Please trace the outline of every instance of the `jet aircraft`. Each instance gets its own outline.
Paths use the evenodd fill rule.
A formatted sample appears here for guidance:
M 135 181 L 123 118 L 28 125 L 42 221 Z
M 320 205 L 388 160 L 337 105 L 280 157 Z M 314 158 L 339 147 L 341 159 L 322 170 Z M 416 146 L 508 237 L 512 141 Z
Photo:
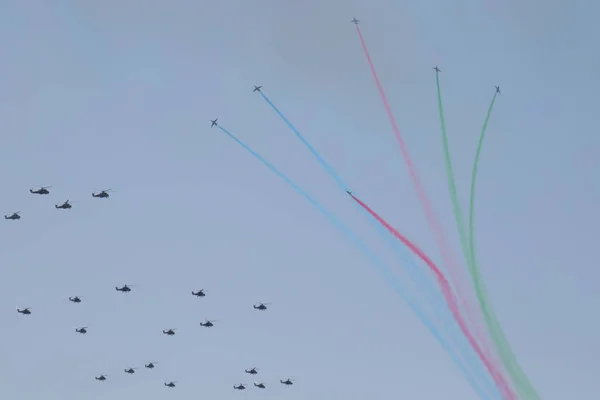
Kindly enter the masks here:
M 256 86 L 255 84 L 253 92 L 258 92 L 256 91 L 260 92 L 262 87 L 263 86 Z
M 441 70 L 436 66 L 433 68 L 436 72 L 440 73 L 438 72 L 441 72 Z
M 355 18 L 354 17 L 352 21 L 349 21 L 353 23 L 356 25 L 358 24 L 359 20 L 358 20 Z
M 500 89 L 500 87 L 499 86 L 495 86 L 496 90 L 496 93 L 501 94 Z
M 214 120 L 211 120 L 211 128 L 219 124 L 217 122 L 218 120 L 218 118 Z

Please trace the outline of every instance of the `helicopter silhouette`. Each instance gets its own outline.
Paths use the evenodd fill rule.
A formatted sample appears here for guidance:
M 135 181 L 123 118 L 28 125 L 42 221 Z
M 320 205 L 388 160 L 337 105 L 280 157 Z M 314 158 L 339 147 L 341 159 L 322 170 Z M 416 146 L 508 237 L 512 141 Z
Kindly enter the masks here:
M 205 320 L 205 322 L 200 322 L 200 324 L 201 326 L 209 328 L 214 326 L 213 322 L 218 322 L 215 320 Z
M 292 380 L 288 378 L 288 379 L 284 381 L 282 380 L 280 380 L 281 383 L 288 386 L 293 385 L 293 380 Z
M 114 288 L 118 291 L 125 293 L 127 293 L 131 291 L 131 289 L 126 283 L 124 286 L 120 288 L 116 287 Z
M 196 292 L 192 291 L 191 294 L 198 297 L 203 297 L 205 296 L 204 289 L 201 289 Z
M 267 307 L 265 306 L 272 304 L 270 303 L 259 303 L 259 305 L 253 305 L 253 308 L 258 310 L 263 311 L 267 310 Z
M 257 368 L 255 367 L 252 368 L 248 370 L 246 370 L 244 371 L 248 374 L 255 375 L 259 372 L 257 372 Z
M 155 367 L 156 362 L 151 362 L 147 364 L 145 364 L 145 368 L 150 369 L 156 368 Z
M 93 191 L 92 195 L 93 197 L 98 198 L 107 198 L 111 196 L 107 193 L 111 191 L 111 189 L 106 189 L 108 190 L 104 190 L 97 194 L 96 195 Z
M 238 386 L 234 385 L 233 388 L 237 390 L 244 390 L 246 389 L 245 385 L 240 383 Z
M 177 329 L 171 329 L 167 330 L 162 330 L 163 334 L 170 336 L 176 335 L 175 334 L 175 330 Z
M 18 220 L 22 217 L 18 214 L 20 214 L 20 210 L 19 212 L 16 212 L 9 216 L 7 215 L 4 216 L 5 219 L 12 220 Z
M 72 207 L 72 206 L 69 201 L 70 200 L 66 200 L 62 205 L 55 204 L 55 208 L 58 209 L 71 209 Z
M 262 389 L 264 389 L 267 387 L 263 384 L 265 383 L 256 383 L 255 381 L 254 386 L 255 386 Z
M 23 309 L 17 308 L 17 312 L 24 315 L 30 315 L 31 313 L 30 308 L 25 308 Z
M 75 329 L 76 332 L 82 334 L 86 334 L 87 332 L 87 328 L 89 327 L 81 327 L 83 328 L 79 328 Z
M 81 299 L 77 296 L 73 297 L 69 297 L 69 301 L 70 301 L 74 303 L 81 303 Z
M 124 372 L 128 374 L 134 374 L 136 369 L 138 368 L 128 368 L 130 369 L 125 369 Z
M 36 190 L 31 189 L 28 191 L 33 194 L 46 195 L 50 193 L 47 189 L 51 188 L 53 186 L 48 186 L 44 187 L 40 187 L 40 188 Z
M 100 375 L 99 377 L 95 377 L 96 380 L 101 381 L 105 381 L 107 379 L 106 376 L 107 375 Z
M 177 385 L 174 384 L 178 382 L 176 381 L 172 381 L 168 383 L 164 383 L 164 386 L 168 387 L 173 388 Z

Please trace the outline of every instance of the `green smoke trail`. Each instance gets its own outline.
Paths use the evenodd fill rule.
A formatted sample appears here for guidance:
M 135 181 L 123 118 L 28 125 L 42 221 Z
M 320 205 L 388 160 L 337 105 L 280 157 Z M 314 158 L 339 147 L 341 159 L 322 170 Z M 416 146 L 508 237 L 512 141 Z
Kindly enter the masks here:
M 439 113 L 442 135 L 446 169 L 449 188 L 455 219 L 465 260 L 470 270 L 472 264 L 471 253 L 469 248 L 464 220 L 458 197 L 453 168 L 452 166 L 444 114 L 439 75 L 439 72 L 436 67 L 436 81 L 438 104 Z M 471 320 L 471 323 L 474 327 L 481 345 L 485 349 L 489 349 L 490 347 L 485 335 L 485 332 L 481 332 L 480 328 L 474 320 Z M 475 319 L 474 314 L 471 319 Z
M 472 172 L 472 177 L 470 189 L 469 220 L 469 242 L 470 254 L 469 271 L 475 286 L 476 292 L 484 317 L 492 338 L 498 350 L 506 369 L 515 385 L 522 399 L 540 400 L 540 397 L 534 388 L 532 384 L 518 363 L 514 354 L 503 332 L 499 322 L 491 308 L 484 282 L 481 278 L 481 272 L 476 260 L 474 241 L 474 210 L 475 188 L 479 160 L 487 127 L 498 92 L 496 91 L 490 105 L 481 131 Z

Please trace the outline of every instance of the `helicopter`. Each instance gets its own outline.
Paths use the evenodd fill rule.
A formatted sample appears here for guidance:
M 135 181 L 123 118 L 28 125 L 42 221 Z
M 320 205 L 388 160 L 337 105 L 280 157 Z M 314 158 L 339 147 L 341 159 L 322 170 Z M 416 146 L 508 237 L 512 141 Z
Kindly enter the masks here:
M 257 372 L 257 368 L 255 367 L 254 367 L 249 370 L 245 370 L 245 372 L 248 374 L 255 375 L 259 372 Z
M 61 205 L 56 204 L 55 207 L 57 209 L 71 209 L 72 207 L 72 206 L 69 202 L 69 200 L 67 200 Z
M 53 186 L 48 186 L 44 187 L 40 187 L 40 188 L 36 190 L 31 189 L 28 191 L 33 194 L 46 195 L 50 193 L 47 189 L 51 188 Z
M 114 288 L 118 291 L 125 293 L 127 293 L 131 291 L 131 289 L 126 283 L 124 286 L 120 288 L 116 287 Z
M 74 303 L 81 303 L 81 299 L 77 296 L 73 297 L 69 297 L 69 301 L 70 301 Z
M 256 383 L 255 381 L 254 386 L 255 386 L 262 389 L 264 389 L 267 387 L 263 384 L 265 383 Z
M 259 303 L 259 305 L 253 305 L 253 308 L 258 310 L 263 311 L 267 310 L 267 307 L 265 306 L 272 304 L 270 303 Z
M 112 189 L 106 189 L 108 190 L 104 190 L 97 194 L 96 195 L 93 191 L 92 195 L 93 197 L 100 198 L 108 198 L 109 196 L 108 192 L 112 191 L 110 190 Z
M 77 328 L 74 330 L 78 333 L 82 334 L 86 334 L 87 332 L 87 327 L 83 327 L 81 328 Z
M 14 220 L 18 220 L 22 217 L 19 215 L 20 211 L 18 212 L 16 212 L 9 216 L 7 215 L 4 216 L 5 219 Z
M 105 381 L 107 379 L 106 376 L 107 375 L 100 375 L 99 377 L 95 377 L 96 380 L 101 381 Z
M 213 322 L 216 322 L 216 320 L 211 320 L 213 321 L 207 320 L 204 322 L 200 322 L 200 325 L 204 327 L 208 327 L 209 328 L 214 326 Z
M 151 362 L 147 364 L 145 364 L 145 368 L 150 369 L 156 368 L 155 367 L 156 362 Z
M 237 390 L 245 390 L 246 388 L 244 384 L 240 384 L 237 386 L 234 385 L 233 388 Z
M 138 369 L 136 368 L 128 368 L 130 369 L 125 369 L 124 372 L 129 374 L 133 374 L 135 373 L 135 369 Z
M 17 308 L 17 312 L 24 315 L 30 315 L 31 313 L 30 308 L 25 308 L 23 309 Z
M 174 384 L 178 381 L 172 381 L 168 383 L 164 383 L 164 386 L 168 387 L 173 388 L 177 385 Z
M 177 329 L 171 329 L 167 330 L 162 330 L 163 334 L 170 336 L 176 335 L 175 334 L 175 330 Z
M 198 297 L 203 297 L 205 296 L 204 289 L 201 289 L 196 292 L 192 291 L 191 294 Z
M 292 380 L 288 378 L 288 379 L 284 381 L 282 380 L 280 380 L 281 383 L 288 386 L 293 385 L 293 380 Z

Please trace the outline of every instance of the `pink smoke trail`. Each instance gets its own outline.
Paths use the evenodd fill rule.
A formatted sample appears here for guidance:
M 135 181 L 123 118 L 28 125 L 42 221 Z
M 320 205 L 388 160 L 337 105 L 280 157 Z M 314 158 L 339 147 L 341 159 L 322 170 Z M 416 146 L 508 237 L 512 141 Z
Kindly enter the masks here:
M 406 238 L 368 206 L 352 194 L 349 193 L 352 198 L 398 239 L 408 247 L 427 264 L 436 277 L 440 286 L 442 292 L 454 317 L 460 328 L 488 370 L 505 399 L 517 400 L 517 399 L 510 386 L 506 380 L 482 351 L 477 342 L 470 332 L 460 312 L 451 288 L 445 276 L 427 255 L 419 248 Z

